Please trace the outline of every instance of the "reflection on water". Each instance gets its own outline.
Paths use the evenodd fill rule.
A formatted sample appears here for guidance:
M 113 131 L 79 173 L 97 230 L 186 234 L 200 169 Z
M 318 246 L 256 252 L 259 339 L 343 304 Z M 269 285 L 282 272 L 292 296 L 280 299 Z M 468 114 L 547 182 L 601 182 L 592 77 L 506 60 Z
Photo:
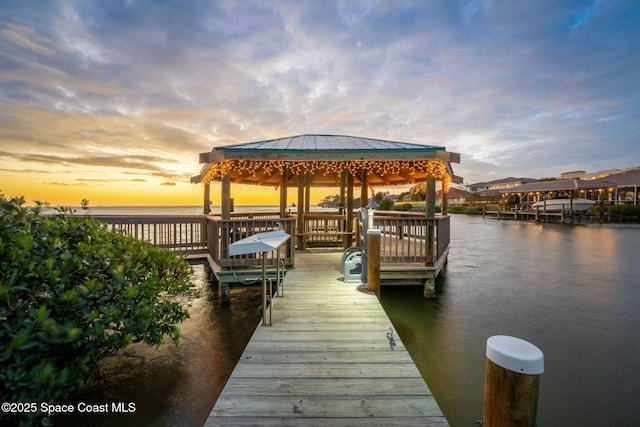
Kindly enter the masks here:
M 421 288 L 383 288 L 382 301 L 400 335 L 412 354 L 452 426 L 473 426 L 473 421 L 482 418 L 486 338 L 497 334 L 513 335 L 529 341 L 541 348 L 545 355 L 545 370 L 541 383 L 538 420 L 540 426 L 595 425 L 637 426 L 640 415 L 636 400 L 640 390 L 640 370 L 637 366 L 640 355 L 640 290 L 637 283 L 640 272 L 640 229 L 636 226 L 576 226 L 495 220 L 453 215 L 450 261 L 445 276 L 436 282 L 440 293 L 435 301 L 420 299 Z
M 198 296 L 191 300 L 189 311 L 191 317 L 181 324 L 181 338 L 177 347 L 170 343 L 157 348 L 139 344 L 130 345 L 125 354 L 109 358 L 99 367 L 103 378 L 92 390 L 72 398 L 73 403 L 86 402 L 104 403 L 117 402 L 133 402 L 137 406 L 134 413 L 116 415 L 112 414 L 90 416 L 86 415 L 55 419 L 56 425 L 99 426 L 202 426 L 255 328 L 259 319 L 257 310 L 261 302 L 261 292 L 259 287 L 236 287 L 231 289 L 231 305 L 221 305 L 216 290 L 208 283 L 204 265 L 195 265 L 193 280 L 200 292 Z

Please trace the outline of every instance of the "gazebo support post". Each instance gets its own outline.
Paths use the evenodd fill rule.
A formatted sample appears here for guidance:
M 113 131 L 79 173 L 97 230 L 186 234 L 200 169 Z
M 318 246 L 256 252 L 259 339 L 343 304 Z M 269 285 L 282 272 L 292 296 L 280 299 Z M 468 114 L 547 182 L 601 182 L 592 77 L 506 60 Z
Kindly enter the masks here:
M 305 199 L 304 210 L 305 214 L 309 214 L 310 210 L 310 192 L 312 179 L 312 175 L 310 172 L 306 172 L 305 175 L 305 179 L 304 183 L 305 189 Z
M 342 170 L 340 176 L 340 182 L 339 205 L 339 214 L 345 214 L 346 200 L 346 187 L 347 175 L 346 171 Z
M 287 208 L 287 200 L 288 178 L 289 173 L 286 169 L 282 174 L 280 188 L 280 195 L 279 199 L 280 205 L 280 217 L 283 218 L 285 217 Z
M 346 228 L 347 232 L 352 233 L 354 230 L 354 218 L 353 214 L 354 208 L 354 187 L 354 176 L 347 172 L 346 181 L 346 193 L 347 191 L 346 200 Z
M 442 189 L 441 194 L 442 194 L 441 203 L 441 214 L 444 216 L 448 215 L 448 203 L 447 196 L 448 190 L 446 193 L 445 190 L 445 185 L 444 180 L 441 181 L 442 185 Z
M 306 241 L 304 234 L 304 198 L 305 192 L 304 181 L 304 173 L 300 173 L 297 180 L 298 198 L 297 220 L 296 222 L 297 246 L 300 251 L 306 249 L 305 245 Z
M 425 214 L 427 218 L 435 218 L 436 196 L 436 181 L 434 176 L 430 175 L 427 178 L 426 184 L 425 207 Z
M 366 207 L 368 203 L 368 191 L 367 170 L 365 169 L 361 169 L 360 174 L 361 186 L 360 203 L 360 207 Z
M 349 219 L 345 209 L 346 183 L 347 178 L 346 173 L 343 169 L 340 174 L 340 187 L 338 213 L 342 216 L 343 214 L 345 219 L 341 229 L 346 232 L 348 232 L 348 223 Z M 349 235 L 345 234 L 343 237 L 343 250 L 346 250 L 350 246 Z
M 231 179 L 229 174 L 225 174 L 222 178 L 221 183 L 221 216 L 224 221 L 230 219 L 231 207 Z
M 210 183 L 208 182 L 204 184 L 204 188 L 203 207 L 203 213 L 207 216 L 210 212 Z

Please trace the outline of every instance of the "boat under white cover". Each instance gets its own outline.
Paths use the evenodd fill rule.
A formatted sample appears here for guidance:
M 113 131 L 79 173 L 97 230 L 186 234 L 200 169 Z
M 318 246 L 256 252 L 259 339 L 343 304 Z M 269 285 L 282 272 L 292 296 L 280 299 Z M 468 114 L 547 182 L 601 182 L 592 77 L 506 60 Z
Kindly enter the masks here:
M 537 209 L 551 211 L 568 210 L 571 208 L 575 211 L 586 211 L 590 207 L 596 203 L 592 200 L 581 198 L 574 198 L 572 202 L 567 198 L 562 199 L 548 199 L 545 201 L 539 201 L 535 203 L 530 207 L 533 209 Z

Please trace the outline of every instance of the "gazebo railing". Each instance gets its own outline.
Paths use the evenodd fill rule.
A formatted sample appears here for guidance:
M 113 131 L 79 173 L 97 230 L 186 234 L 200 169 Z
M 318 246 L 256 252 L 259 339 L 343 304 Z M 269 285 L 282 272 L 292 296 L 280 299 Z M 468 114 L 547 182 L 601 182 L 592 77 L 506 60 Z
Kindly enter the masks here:
M 121 231 L 130 236 L 139 239 L 148 241 L 157 246 L 181 252 L 193 253 L 206 253 L 208 249 L 207 232 L 207 217 L 200 215 L 96 215 L 91 216 L 110 229 Z
M 309 246 L 331 247 L 334 246 L 345 246 L 345 241 L 350 242 L 354 233 L 347 231 L 346 222 L 346 215 L 334 213 L 306 213 L 303 217 L 303 231 L 300 235 L 303 239 L 303 249 Z
M 229 256 L 228 245 L 251 235 L 258 233 L 281 229 L 292 236 L 295 235 L 295 218 L 243 218 L 222 219 L 218 217 L 208 217 L 207 229 L 209 246 L 209 253 L 215 262 L 221 267 L 251 267 L 263 265 L 259 254 L 253 254 Z M 282 248 L 281 258 L 287 266 L 292 266 L 294 262 L 294 254 L 295 244 L 294 239 L 290 239 Z M 276 252 L 268 252 L 267 265 L 272 266 L 277 265 Z

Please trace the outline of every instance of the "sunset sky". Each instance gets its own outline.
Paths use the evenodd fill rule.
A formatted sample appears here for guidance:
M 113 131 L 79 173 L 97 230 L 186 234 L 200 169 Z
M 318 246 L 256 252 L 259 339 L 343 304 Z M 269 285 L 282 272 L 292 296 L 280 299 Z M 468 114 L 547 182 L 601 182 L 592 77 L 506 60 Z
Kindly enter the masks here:
M 443 146 L 462 155 L 462 163 L 453 168 L 468 184 L 511 176 L 535 178 L 557 176 L 564 171 L 640 167 L 640 3 L 636 0 L 588 0 L 272 1 L 109 1 L 1 0 L 0 5 L 0 190 L 7 196 L 25 195 L 26 199 L 75 206 L 84 198 L 94 205 L 202 204 L 202 187 L 188 181 L 199 172 L 198 154 L 220 145 L 309 133 L 341 134 Z M 237 204 L 257 204 L 277 201 L 277 190 L 258 188 L 236 188 L 233 195 Z M 213 203 L 220 196 L 212 189 Z

